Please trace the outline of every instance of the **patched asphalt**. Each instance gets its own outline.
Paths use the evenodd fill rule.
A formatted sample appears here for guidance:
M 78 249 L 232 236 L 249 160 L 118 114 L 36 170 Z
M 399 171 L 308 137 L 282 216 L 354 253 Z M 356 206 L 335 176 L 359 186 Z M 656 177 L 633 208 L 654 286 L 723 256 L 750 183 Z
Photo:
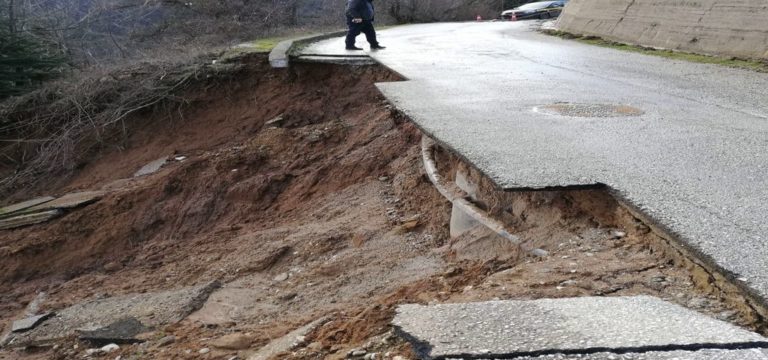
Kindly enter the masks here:
M 680 240 L 682 245 L 732 278 L 764 302 L 768 295 L 768 221 L 768 116 L 768 74 L 661 58 L 588 45 L 541 34 L 533 30 L 534 22 L 450 23 L 404 26 L 380 31 L 380 41 L 388 49 L 367 54 L 410 80 L 404 82 L 377 84 L 386 97 L 438 142 L 460 154 L 505 190 L 555 189 L 605 184 L 616 196 Z M 344 43 L 338 38 L 311 45 L 307 51 L 337 53 Z

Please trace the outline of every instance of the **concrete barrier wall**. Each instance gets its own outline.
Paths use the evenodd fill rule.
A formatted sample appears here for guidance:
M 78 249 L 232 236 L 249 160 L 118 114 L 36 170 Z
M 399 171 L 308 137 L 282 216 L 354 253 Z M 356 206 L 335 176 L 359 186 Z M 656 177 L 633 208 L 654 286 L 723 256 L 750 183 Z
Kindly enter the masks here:
M 573 33 L 598 36 L 611 40 L 648 46 L 700 53 L 755 58 L 768 58 L 768 0 L 570 0 L 558 22 L 558 26 L 561 30 Z

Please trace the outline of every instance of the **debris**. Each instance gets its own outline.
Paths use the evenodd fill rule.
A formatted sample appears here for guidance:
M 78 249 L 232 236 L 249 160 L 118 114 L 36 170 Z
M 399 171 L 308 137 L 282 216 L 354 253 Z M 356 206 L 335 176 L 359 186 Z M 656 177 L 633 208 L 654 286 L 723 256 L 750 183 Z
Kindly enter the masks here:
M 241 333 L 235 333 L 222 336 L 212 342 L 211 341 L 211 345 L 216 348 L 228 350 L 241 350 L 248 349 L 251 345 L 252 341 L 251 337 Z
M 278 282 L 282 282 L 288 280 L 290 276 L 288 273 L 282 273 L 280 274 L 279 274 L 273 278 L 273 281 Z
M 198 351 L 199 354 L 206 354 L 210 352 L 210 349 L 208 348 L 203 348 Z
M 168 157 L 163 157 L 149 163 L 145 165 L 134 174 L 133 177 L 139 177 L 151 174 L 156 172 L 162 168 L 167 162 Z
M 171 291 L 139 294 L 132 294 L 111 298 L 96 299 L 71 306 L 60 310 L 52 317 L 36 328 L 16 335 L 12 345 L 16 347 L 31 346 L 43 346 L 58 343 L 61 339 L 78 334 L 94 338 L 100 345 L 105 345 L 112 342 L 120 344 L 120 341 L 109 341 L 108 335 L 93 333 L 126 318 L 132 318 L 147 327 L 155 327 L 180 321 L 203 305 L 211 292 L 221 285 L 215 281 L 200 286 L 183 288 Z M 133 339 L 141 341 L 135 335 Z
M 113 323 L 105 327 L 91 331 L 80 331 L 80 339 L 95 345 L 110 344 L 110 343 L 121 344 L 131 344 L 141 342 L 136 336 L 150 330 L 135 318 L 124 318 Z
M 353 349 L 347 354 L 351 357 L 361 357 L 366 355 L 368 351 L 359 349 Z
M 104 270 L 108 272 L 114 272 L 119 270 L 122 269 L 122 265 L 121 263 L 112 261 L 114 262 L 110 262 L 104 265 Z
M 614 239 L 619 239 L 624 238 L 627 234 L 626 232 L 618 230 L 611 230 L 610 233 L 611 238 Z
M 281 127 L 284 125 L 284 121 L 285 119 L 283 114 L 281 114 L 266 122 L 265 125 L 267 127 Z
M 549 256 L 549 252 L 545 250 L 537 248 L 531 251 L 531 254 L 538 257 L 545 257 Z
M 172 335 L 171 335 L 163 337 L 159 340 L 158 341 L 156 345 L 158 347 L 162 347 L 167 346 L 175 342 L 176 341 L 176 337 Z
M 174 160 L 181 162 L 185 161 L 187 158 L 187 156 L 179 155 L 180 156 L 176 156 L 175 155 Z
M 29 225 L 39 224 L 53 219 L 63 214 L 62 210 L 57 209 L 18 216 L 0 220 L 0 230 L 6 230 L 13 229 Z
M 121 348 L 116 344 L 113 343 L 106 345 L 99 349 L 103 352 L 106 353 L 110 353 L 114 351 L 118 350 Z
M 27 306 L 25 312 L 26 316 L 31 317 L 39 314 L 40 308 L 40 304 L 46 299 L 47 293 L 41 290 L 37 295 Z
M 385 182 L 389 180 L 389 177 L 385 176 L 381 176 L 377 179 L 380 181 Z
M 4 218 L 16 215 L 18 213 L 29 208 L 51 201 L 55 199 L 54 197 L 47 196 L 45 197 L 41 197 L 19 203 L 1 208 L 0 209 L 0 218 Z
M 297 293 L 293 292 L 287 294 L 279 296 L 278 299 L 278 300 L 282 302 L 289 301 L 293 299 L 297 296 Z
M 314 330 L 328 321 L 328 318 L 323 317 L 293 331 L 282 337 L 272 341 L 247 359 L 250 360 L 266 360 L 271 358 L 280 353 L 294 349 L 298 345 L 296 339 L 300 337 L 304 337 Z
M 11 332 L 22 332 L 30 330 L 34 328 L 47 319 L 55 314 L 50 312 L 41 315 L 33 316 L 21 320 L 13 321 Z

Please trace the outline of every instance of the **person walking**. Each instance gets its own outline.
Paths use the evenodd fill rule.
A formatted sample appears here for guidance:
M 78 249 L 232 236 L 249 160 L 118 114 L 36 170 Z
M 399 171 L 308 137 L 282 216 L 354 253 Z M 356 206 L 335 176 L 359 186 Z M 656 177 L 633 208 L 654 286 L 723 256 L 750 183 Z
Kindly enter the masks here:
M 380 50 L 386 48 L 378 43 L 375 30 L 373 24 L 375 18 L 373 0 L 347 0 L 346 15 L 347 24 L 349 29 L 346 38 L 346 50 L 364 50 L 355 45 L 356 38 L 361 32 L 365 34 L 366 38 L 369 43 L 372 50 Z

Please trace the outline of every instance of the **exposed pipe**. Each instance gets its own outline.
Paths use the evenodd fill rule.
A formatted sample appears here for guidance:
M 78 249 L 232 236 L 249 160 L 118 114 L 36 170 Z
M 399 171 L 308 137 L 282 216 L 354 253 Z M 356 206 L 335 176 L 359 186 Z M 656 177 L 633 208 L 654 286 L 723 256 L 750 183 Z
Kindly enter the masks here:
M 422 136 L 422 153 L 423 163 L 428 177 L 440 194 L 472 218 L 502 237 L 519 246 L 523 247 L 521 239 L 507 231 L 504 225 L 500 222 L 491 218 L 487 213 L 476 206 L 466 199 L 466 194 L 454 186 L 449 187 L 445 185 L 441 175 L 438 173 L 436 163 L 434 159 L 434 154 L 436 143 L 430 138 L 426 136 Z

